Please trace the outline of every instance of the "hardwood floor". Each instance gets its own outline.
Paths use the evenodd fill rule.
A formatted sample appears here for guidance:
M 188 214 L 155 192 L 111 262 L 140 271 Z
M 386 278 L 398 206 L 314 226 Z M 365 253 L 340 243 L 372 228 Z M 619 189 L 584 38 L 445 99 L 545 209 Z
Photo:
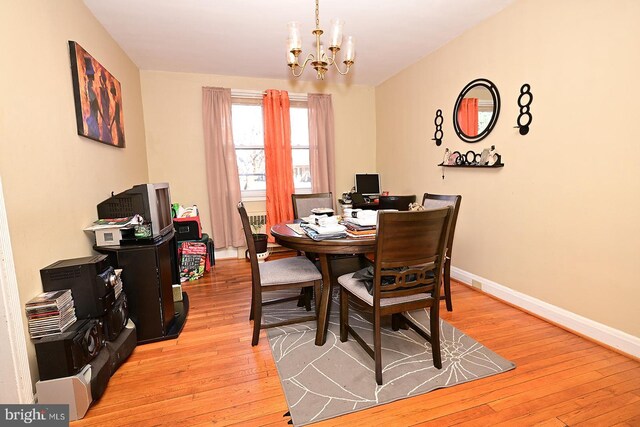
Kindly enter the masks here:
M 458 283 L 452 283 L 453 313 L 447 312 L 442 301 L 442 318 L 517 365 L 516 369 L 506 373 L 365 410 L 316 424 L 320 426 L 392 426 L 460 425 L 464 426 L 525 425 L 558 426 L 640 426 L 640 363 L 536 318 Z M 205 278 L 183 285 L 189 296 L 191 308 L 184 330 L 178 339 L 139 346 L 111 379 L 104 395 L 75 426 L 198 426 L 213 425 L 286 426 L 289 419 L 282 416 L 288 410 L 264 331 L 257 347 L 251 347 L 251 325 L 248 319 L 250 304 L 250 266 L 243 260 L 220 260 Z

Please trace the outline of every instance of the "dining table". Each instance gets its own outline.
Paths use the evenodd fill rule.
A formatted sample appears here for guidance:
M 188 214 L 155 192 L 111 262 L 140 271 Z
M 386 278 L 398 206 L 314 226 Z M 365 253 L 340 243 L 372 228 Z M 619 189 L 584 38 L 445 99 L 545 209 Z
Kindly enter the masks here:
M 271 234 L 275 239 L 276 243 L 284 247 L 303 252 L 308 255 L 315 254 L 319 262 L 323 285 L 320 297 L 316 296 L 317 326 L 315 344 L 321 346 L 325 344 L 329 320 L 332 290 L 337 283 L 334 276 L 332 262 L 341 255 L 357 254 L 362 255 L 375 252 L 376 244 L 375 236 L 352 238 L 348 237 L 322 240 L 313 240 L 298 228 L 295 221 L 291 221 L 276 224 L 271 227 Z

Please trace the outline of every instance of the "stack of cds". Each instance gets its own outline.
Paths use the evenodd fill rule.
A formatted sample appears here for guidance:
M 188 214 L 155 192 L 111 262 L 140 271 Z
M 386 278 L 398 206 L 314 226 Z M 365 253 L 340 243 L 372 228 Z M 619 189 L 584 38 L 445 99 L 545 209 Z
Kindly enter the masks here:
M 76 320 L 74 302 L 72 296 L 71 290 L 67 289 L 43 293 L 32 299 L 26 303 L 26 312 L 29 332 L 32 339 L 39 338 L 50 335 L 59 334 L 69 328 Z
M 121 293 L 123 288 L 123 283 L 121 277 L 122 269 L 115 269 L 114 272 L 114 276 L 111 281 L 114 291 L 114 298 L 117 300 Z

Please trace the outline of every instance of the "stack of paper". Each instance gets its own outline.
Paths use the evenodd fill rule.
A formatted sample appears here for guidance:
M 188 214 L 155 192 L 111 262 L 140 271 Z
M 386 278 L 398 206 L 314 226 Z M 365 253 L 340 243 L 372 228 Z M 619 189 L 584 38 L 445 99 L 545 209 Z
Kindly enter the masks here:
M 84 229 L 86 231 L 95 231 L 100 229 L 113 228 L 131 228 L 136 225 L 142 224 L 145 220 L 139 215 L 133 215 L 135 216 L 120 218 L 100 219 L 96 220 L 93 224 L 89 226 Z
M 375 225 L 369 226 L 361 226 L 349 221 L 344 221 L 344 225 L 346 226 L 346 231 L 348 236 L 354 238 L 375 237 L 377 233 L 377 229 Z
M 318 215 L 313 214 L 308 217 L 302 218 L 303 222 L 305 222 L 309 224 L 313 224 L 323 226 L 338 225 L 338 219 L 336 216 Z
M 300 225 L 307 235 L 314 240 L 322 240 L 339 238 L 343 238 L 347 236 L 346 230 L 345 226 L 336 223 L 336 224 L 324 226 L 313 224 L 305 223 L 300 224 Z
M 371 210 L 354 210 L 351 217 L 345 217 L 344 221 L 356 224 L 362 226 L 375 226 L 377 223 L 377 211 Z

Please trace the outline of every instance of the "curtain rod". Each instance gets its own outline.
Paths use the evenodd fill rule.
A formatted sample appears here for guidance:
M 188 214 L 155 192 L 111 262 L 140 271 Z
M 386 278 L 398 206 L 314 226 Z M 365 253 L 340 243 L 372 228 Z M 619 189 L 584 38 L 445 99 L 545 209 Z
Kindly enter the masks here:
M 262 99 L 266 92 L 262 91 L 240 90 L 232 89 L 231 92 L 232 97 L 236 97 L 252 99 Z M 289 93 L 289 99 L 296 101 L 305 101 L 309 98 L 306 93 Z

